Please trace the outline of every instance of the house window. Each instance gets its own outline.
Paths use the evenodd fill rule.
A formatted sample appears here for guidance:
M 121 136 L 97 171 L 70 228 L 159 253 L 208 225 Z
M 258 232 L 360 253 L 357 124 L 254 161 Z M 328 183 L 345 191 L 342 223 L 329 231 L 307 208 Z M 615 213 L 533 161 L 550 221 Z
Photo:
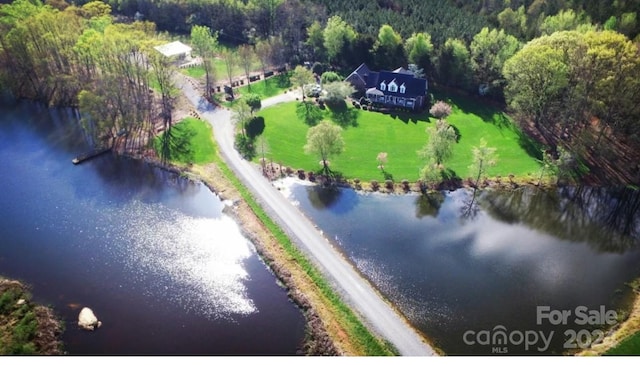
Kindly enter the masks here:
M 380 90 L 382 91 L 386 91 L 386 83 L 383 81 L 380 85 Z
M 395 81 L 391 81 L 388 86 L 389 91 L 392 92 L 396 92 L 398 91 L 398 87 Z
M 400 93 L 404 94 L 406 92 L 406 88 L 404 84 L 403 83 L 400 87 Z

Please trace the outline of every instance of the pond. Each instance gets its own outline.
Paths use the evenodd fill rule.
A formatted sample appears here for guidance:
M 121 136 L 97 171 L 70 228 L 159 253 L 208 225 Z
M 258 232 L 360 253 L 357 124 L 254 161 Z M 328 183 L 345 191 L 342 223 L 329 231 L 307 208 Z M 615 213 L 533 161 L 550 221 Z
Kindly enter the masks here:
M 408 319 L 420 331 L 448 354 L 562 354 L 572 346 L 584 346 L 597 339 L 599 329 L 609 327 L 602 316 L 584 325 L 585 314 L 614 311 L 617 322 L 629 307 L 630 291 L 626 283 L 640 276 L 640 192 L 623 188 L 567 188 L 546 192 L 533 188 L 522 188 L 511 192 L 485 191 L 474 198 L 472 192 L 464 189 L 427 195 L 407 195 L 363 194 L 350 189 L 325 189 L 296 182 L 285 182 L 282 190 L 324 233 L 333 243 Z M 552 321 L 555 311 L 569 311 L 565 322 Z M 581 334 L 580 344 L 571 339 Z M 528 343 L 519 336 L 530 336 Z
M 202 184 L 190 181 L 139 161 L 105 155 L 75 166 L 70 161 L 88 148 L 83 135 L 74 128 L 73 115 L 64 110 L 39 109 L 30 103 L 0 109 L 0 165 L 3 169 L 0 181 L 0 210 L 0 275 L 18 279 L 28 283 L 36 301 L 52 306 L 65 322 L 66 330 L 62 336 L 69 354 L 296 354 L 304 338 L 304 318 L 257 254 L 253 246 L 240 232 L 238 224 L 222 212 L 225 203 Z M 96 332 L 78 330 L 76 323 L 79 311 L 84 306 L 91 307 L 103 324 Z

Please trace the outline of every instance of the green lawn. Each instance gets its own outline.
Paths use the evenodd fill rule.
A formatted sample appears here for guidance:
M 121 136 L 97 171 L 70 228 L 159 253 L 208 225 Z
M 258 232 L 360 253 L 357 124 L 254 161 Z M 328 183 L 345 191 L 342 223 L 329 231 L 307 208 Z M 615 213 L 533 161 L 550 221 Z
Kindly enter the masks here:
M 213 72 L 215 79 L 219 81 L 224 82 L 228 85 L 228 76 L 226 66 L 224 61 L 218 57 L 213 60 Z M 198 66 L 181 68 L 180 72 L 196 79 L 204 78 L 205 74 L 203 66 L 199 65 Z M 232 73 L 232 78 L 240 77 L 244 77 L 244 69 L 238 64 L 233 66 Z M 252 72 L 261 72 L 260 63 L 254 62 L 251 69 Z
M 205 71 L 203 66 L 199 65 L 197 66 L 181 68 L 180 71 L 181 72 L 186 75 L 196 79 L 203 78 L 205 75 Z
M 206 164 L 214 161 L 215 151 L 215 146 L 213 140 L 212 128 L 207 122 L 191 117 L 187 117 L 172 127 L 172 132 L 177 141 L 183 137 L 188 139 L 187 148 L 176 148 L 172 145 L 171 158 L 171 162 L 185 163 Z M 162 134 L 159 134 L 154 141 L 154 148 L 159 152 Z
M 608 350 L 604 355 L 636 355 L 640 354 L 640 332 L 636 332 L 635 334 L 627 338 L 623 341 L 617 346 Z
M 278 95 L 291 88 L 291 83 L 289 79 L 290 75 L 288 72 L 284 74 L 276 75 L 266 80 L 262 80 L 255 82 L 251 83 L 251 89 L 250 93 L 258 94 L 262 99 Z M 245 85 L 235 90 L 241 94 L 245 94 L 249 93 L 249 86 Z
M 379 152 L 388 152 L 388 160 L 384 170 L 396 181 L 406 179 L 413 182 L 419 178 L 419 171 L 425 162 L 416 154 L 427 142 L 426 127 L 434 125 L 434 119 L 428 119 L 426 113 L 421 115 L 407 114 L 384 114 L 377 112 L 358 110 L 357 126 L 344 129 L 345 152 L 331 160 L 331 168 L 342 173 L 346 178 L 359 178 L 365 181 L 374 179 L 382 180 L 386 177 L 377 167 L 376 158 Z M 497 148 L 498 163 L 488 171 L 491 176 L 507 176 L 511 174 L 523 178 L 531 174 L 537 176 L 540 164 L 527 151 L 536 154 L 536 147 L 526 138 L 522 138 L 506 116 L 498 110 L 476 102 L 463 99 L 452 98 L 448 100 L 453 107 L 452 115 L 446 119 L 459 131 L 460 139 L 454 148 L 453 157 L 445 165 L 455 172 L 457 176 L 464 178 L 470 175 L 468 167 L 472 160 L 472 148 L 479 144 L 481 138 L 485 138 L 489 146 Z M 303 147 L 306 141 L 308 126 L 298 119 L 295 112 L 296 102 L 290 102 L 262 110 L 259 114 L 264 117 L 266 126 L 264 133 L 270 147 L 270 157 L 274 160 L 290 167 L 316 171 L 320 168 L 318 157 L 304 154 Z M 438 95 L 436 99 L 449 99 Z

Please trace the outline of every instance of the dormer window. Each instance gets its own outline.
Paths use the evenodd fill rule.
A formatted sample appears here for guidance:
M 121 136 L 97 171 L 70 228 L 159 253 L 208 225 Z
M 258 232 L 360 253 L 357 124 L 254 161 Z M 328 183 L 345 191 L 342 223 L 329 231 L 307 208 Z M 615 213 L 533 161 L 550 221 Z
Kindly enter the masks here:
M 383 80 L 383 82 L 381 82 L 380 86 L 380 90 L 382 91 L 386 91 L 386 84 Z
M 398 87 L 395 81 L 396 80 L 394 80 L 390 82 L 388 86 L 388 90 L 391 92 L 396 92 L 398 91 Z
M 404 84 L 402 84 L 399 89 L 400 89 L 400 93 L 404 94 L 406 92 L 406 88 Z

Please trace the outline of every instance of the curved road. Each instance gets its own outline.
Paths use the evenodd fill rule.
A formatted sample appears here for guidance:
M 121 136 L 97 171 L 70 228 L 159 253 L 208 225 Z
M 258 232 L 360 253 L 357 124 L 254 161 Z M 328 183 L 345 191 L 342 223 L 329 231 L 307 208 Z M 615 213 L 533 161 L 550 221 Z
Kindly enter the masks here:
M 407 322 L 384 301 L 378 293 L 327 240 L 318 230 L 310 220 L 293 205 L 252 165 L 238 154 L 234 147 L 234 127 L 231 121 L 231 112 L 223 108 L 217 108 L 206 101 L 186 78 L 181 77 L 177 85 L 196 108 L 202 117 L 212 125 L 217 143 L 226 162 L 243 183 L 249 188 L 260 204 L 267 212 L 287 233 L 298 246 L 305 251 L 338 288 L 343 297 L 352 308 L 360 314 L 377 333 L 391 342 L 403 356 L 414 356 L 435 355 L 435 352 Z M 290 92 L 263 101 L 262 106 L 266 107 L 282 102 L 295 100 L 295 94 Z

